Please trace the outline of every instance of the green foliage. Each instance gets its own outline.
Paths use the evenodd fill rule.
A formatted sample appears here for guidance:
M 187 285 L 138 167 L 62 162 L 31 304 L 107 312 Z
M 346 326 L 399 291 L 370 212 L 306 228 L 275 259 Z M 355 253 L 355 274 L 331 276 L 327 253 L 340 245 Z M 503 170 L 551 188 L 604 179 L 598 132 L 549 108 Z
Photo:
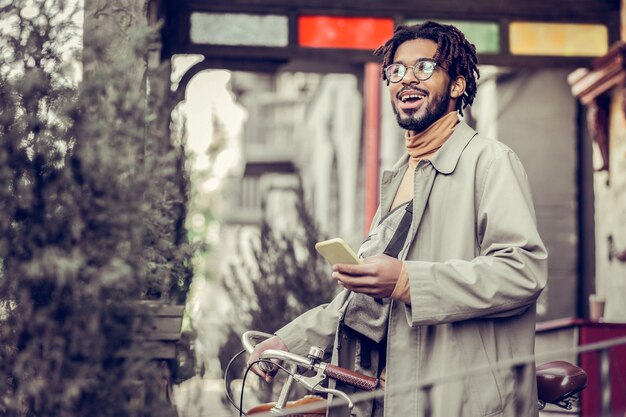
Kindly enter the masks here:
M 217 225 L 213 212 L 217 202 L 216 198 L 218 194 L 216 190 L 210 191 L 206 189 L 205 184 L 217 180 L 218 176 L 216 170 L 215 163 L 218 156 L 226 149 L 228 138 L 224 124 L 213 111 L 212 116 L 212 131 L 211 140 L 205 154 L 208 160 L 207 167 L 203 168 L 190 167 L 191 175 L 191 185 L 196 185 L 190 188 L 189 213 L 189 219 L 187 228 L 189 240 L 196 246 L 194 261 L 194 276 L 203 279 L 212 279 L 213 269 L 207 262 L 208 257 L 212 242 L 209 236 L 211 229 Z M 191 155 L 190 160 L 198 155 Z
M 0 68 L 0 327 L 0 414 L 10 416 L 122 416 L 131 414 L 131 399 L 139 381 L 163 381 L 162 370 L 146 358 L 127 360 L 121 352 L 129 348 L 138 324 L 139 304 L 128 301 L 150 298 L 175 303 L 184 302 L 191 278 L 190 249 L 186 241 L 184 226 L 188 179 L 184 173 L 183 143 L 170 140 L 169 112 L 172 107 L 167 68 L 146 69 L 145 52 L 155 47 L 155 32 L 121 1 L 109 2 L 93 13 L 90 30 L 85 30 L 84 50 L 76 40 L 79 30 L 73 22 L 75 2 L 53 0 L 46 3 L 18 1 L 0 7 L 2 21 L 7 23 L 0 33 L 0 48 L 3 64 Z M 145 384 L 145 415 L 169 415 L 159 383 Z M 77 83 L 78 61 L 83 63 L 82 81 Z M 119 28 L 110 25 L 111 19 L 121 23 Z
M 318 241 L 323 240 L 311 215 L 306 207 L 302 187 L 297 187 L 296 209 L 301 223 L 288 232 L 280 232 L 265 220 L 261 227 L 260 240 L 251 242 L 252 258 L 241 257 L 237 263 L 231 266 L 231 274 L 223 278 L 223 284 L 229 295 L 233 305 L 234 315 L 237 321 L 229 324 L 229 337 L 218 353 L 223 370 L 230 359 L 242 348 L 239 339 L 242 332 L 246 330 L 256 330 L 272 333 L 303 313 L 314 307 L 330 301 L 336 293 L 337 285 L 330 277 L 330 270 L 327 264 L 316 252 L 315 245 Z M 241 369 L 235 369 L 228 379 L 241 374 Z M 245 253 L 245 249 L 238 252 Z

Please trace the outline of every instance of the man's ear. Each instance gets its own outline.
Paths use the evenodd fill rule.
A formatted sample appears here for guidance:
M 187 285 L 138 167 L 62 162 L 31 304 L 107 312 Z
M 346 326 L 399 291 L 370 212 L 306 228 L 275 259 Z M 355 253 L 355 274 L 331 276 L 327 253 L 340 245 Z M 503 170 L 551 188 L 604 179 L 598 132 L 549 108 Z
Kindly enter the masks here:
M 450 97 L 453 98 L 458 98 L 462 96 L 465 91 L 466 85 L 466 81 L 464 77 L 459 75 L 456 79 L 452 80 L 451 84 L 450 85 Z

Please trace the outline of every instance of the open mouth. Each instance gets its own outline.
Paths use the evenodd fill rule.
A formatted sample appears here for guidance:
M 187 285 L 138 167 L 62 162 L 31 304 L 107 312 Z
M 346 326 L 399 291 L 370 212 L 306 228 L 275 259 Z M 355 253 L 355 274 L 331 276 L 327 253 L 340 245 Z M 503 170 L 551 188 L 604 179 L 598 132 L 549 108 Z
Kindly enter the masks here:
M 425 95 L 420 93 L 410 93 L 408 94 L 401 94 L 399 98 L 402 103 L 412 103 L 416 102 L 425 98 Z
M 397 97 L 400 103 L 400 107 L 404 110 L 415 109 L 421 105 L 422 100 L 426 98 L 428 94 L 420 90 L 412 89 L 407 89 L 398 93 Z

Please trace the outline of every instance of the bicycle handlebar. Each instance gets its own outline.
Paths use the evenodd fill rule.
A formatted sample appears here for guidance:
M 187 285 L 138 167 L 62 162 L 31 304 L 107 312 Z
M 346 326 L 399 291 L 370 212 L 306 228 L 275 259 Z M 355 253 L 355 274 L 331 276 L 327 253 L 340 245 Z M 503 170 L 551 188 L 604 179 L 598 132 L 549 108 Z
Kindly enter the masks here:
M 253 343 L 253 339 L 262 339 L 260 338 L 267 339 L 273 337 L 274 335 L 268 333 L 257 331 L 247 331 L 241 335 L 241 340 L 242 344 L 247 352 L 250 354 L 254 350 L 255 346 Z
M 331 364 L 327 364 L 324 371 L 327 376 L 339 381 L 343 382 L 356 388 L 366 391 L 371 391 L 377 388 L 379 381 L 377 378 L 370 377 L 360 373 L 336 366 Z
M 314 369 L 314 365 L 310 359 L 290 352 L 274 349 L 268 349 L 261 354 L 260 358 L 265 360 L 276 359 L 287 362 L 292 363 L 296 365 L 304 367 L 308 370 Z
M 354 371 L 321 361 L 321 358 L 310 355 L 307 357 L 290 352 L 274 349 L 268 349 L 260 355 L 260 359 L 267 360 L 276 359 L 306 368 L 308 370 L 315 370 L 325 376 L 347 384 L 361 390 L 368 391 L 372 391 L 378 386 L 379 380 L 377 379 Z M 242 336 L 242 343 L 249 354 L 254 350 L 253 340 L 256 339 L 273 337 L 273 335 L 266 333 L 255 331 L 247 331 Z

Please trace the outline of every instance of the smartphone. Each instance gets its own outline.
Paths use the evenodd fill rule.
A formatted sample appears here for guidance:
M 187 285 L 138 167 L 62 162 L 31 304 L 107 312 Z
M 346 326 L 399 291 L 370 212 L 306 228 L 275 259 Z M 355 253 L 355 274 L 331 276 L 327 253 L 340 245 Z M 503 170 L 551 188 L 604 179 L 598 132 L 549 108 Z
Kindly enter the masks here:
M 339 264 L 361 264 L 362 260 L 358 258 L 355 252 L 347 245 L 343 239 L 339 238 L 334 238 L 326 241 L 318 242 L 315 246 L 316 250 L 332 265 Z

